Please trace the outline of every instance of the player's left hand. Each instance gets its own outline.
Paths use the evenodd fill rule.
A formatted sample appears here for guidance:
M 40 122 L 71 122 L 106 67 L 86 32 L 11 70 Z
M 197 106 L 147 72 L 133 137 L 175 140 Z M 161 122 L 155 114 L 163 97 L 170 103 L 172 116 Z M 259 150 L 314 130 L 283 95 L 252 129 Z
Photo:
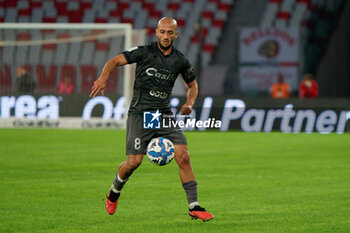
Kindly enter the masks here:
M 192 105 L 186 104 L 185 104 L 181 107 L 180 111 L 181 115 L 189 115 L 192 111 Z

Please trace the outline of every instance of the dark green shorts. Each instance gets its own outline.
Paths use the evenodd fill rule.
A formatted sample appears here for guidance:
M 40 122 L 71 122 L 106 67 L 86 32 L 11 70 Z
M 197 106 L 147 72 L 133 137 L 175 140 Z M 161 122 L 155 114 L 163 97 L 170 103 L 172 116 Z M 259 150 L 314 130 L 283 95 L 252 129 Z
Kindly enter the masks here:
M 146 154 L 146 150 L 149 142 L 154 138 L 159 137 L 164 137 L 172 141 L 173 145 L 187 145 L 187 141 L 185 136 L 183 132 L 179 127 L 175 127 L 165 128 L 162 127 L 158 129 L 148 129 L 144 128 L 143 119 L 143 115 L 139 114 L 137 115 L 129 115 L 127 121 L 126 149 L 126 155 L 131 155 Z

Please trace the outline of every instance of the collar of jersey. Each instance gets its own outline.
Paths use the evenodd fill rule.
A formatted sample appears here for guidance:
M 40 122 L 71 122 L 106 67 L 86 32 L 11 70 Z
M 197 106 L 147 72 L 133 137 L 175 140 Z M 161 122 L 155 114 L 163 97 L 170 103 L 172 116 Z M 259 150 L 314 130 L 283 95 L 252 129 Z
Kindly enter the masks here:
M 174 50 L 174 46 L 172 44 L 172 49 L 170 54 L 166 55 L 159 49 L 158 44 L 159 43 L 155 42 L 154 41 L 156 49 L 165 57 L 167 57 L 173 54 Z

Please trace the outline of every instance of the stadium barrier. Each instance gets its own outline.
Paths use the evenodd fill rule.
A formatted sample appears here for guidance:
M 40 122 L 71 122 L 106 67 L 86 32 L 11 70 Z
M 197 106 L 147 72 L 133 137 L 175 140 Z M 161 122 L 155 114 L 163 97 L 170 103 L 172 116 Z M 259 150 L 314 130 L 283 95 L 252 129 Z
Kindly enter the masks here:
M 215 99 L 211 97 L 199 97 L 192 113 L 188 120 L 195 118 L 204 121 L 211 119 L 215 119 L 221 123 L 217 130 L 223 131 L 232 130 L 241 130 L 247 132 L 266 132 L 279 131 L 287 133 L 311 132 L 328 133 L 334 132 L 341 133 L 350 131 L 350 99 L 300 99 L 294 98 L 277 100 L 268 98 L 244 98 L 240 99 L 219 97 Z M 87 95 L 38 95 L 0 96 L 0 127 L 40 127 L 63 128 L 125 128 L 125 97 L 110 95 L 91 98 Z M 170 104 L 175 117 L 179 117 L 179 109 L 185 101 L 185 97 L 172 97 Z M 205 130 L 207 129 L 189 125 L 186 130 Z

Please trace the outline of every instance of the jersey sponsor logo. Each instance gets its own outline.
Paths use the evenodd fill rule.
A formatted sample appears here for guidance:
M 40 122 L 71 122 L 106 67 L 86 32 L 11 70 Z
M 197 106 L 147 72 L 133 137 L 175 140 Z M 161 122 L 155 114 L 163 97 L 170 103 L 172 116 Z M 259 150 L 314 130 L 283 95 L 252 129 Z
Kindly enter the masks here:
M 149 68 L 146 70 L 146 74 L 149 76 L 154 77 L 160 81 L 161 80 L 165 80 L 174 81 L 176 80 L 176 76 L 168 71 L 169 70 L 160 70 L 160 71 L 154 68 Z
M 168 93 L 167 93 L 163 91 L 150 90 L 149 93 L 150 95 L 158 98 L 165 99 L 168 97 Z
M 159 129 L 161 126 L 161 120 L 160 118 L 161 114 L 158 109 L 157 111 L 145 111 L 143 114 L 143 128 L 146 129 Z

